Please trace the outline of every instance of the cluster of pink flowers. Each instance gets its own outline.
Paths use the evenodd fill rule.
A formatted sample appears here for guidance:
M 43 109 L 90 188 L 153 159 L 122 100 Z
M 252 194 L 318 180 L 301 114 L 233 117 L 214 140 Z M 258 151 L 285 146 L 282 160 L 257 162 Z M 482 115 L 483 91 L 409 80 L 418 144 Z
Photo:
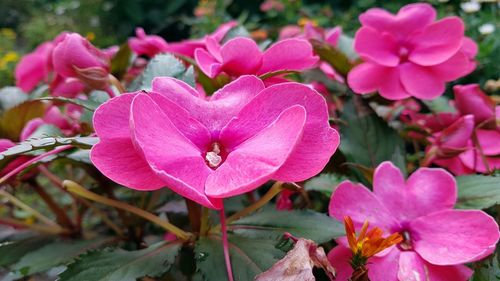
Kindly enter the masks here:
M 484 93 L 476 83 L 467 85 L 458 85 L 454 87 L 455 98 L 451 105 L 455 112 L 444 112 L 436 114 L 424 114 L 408 111 L 408 122 L 421 128 L 430 135 L 427 138 L 429 144 L 426 150 L 428 162 L 444 167 L 457 175 L 477 173 L 488 173 L 500 168 L 500 109 L 491 98 Z M 416 133 L 415 137 L 423 137 Z

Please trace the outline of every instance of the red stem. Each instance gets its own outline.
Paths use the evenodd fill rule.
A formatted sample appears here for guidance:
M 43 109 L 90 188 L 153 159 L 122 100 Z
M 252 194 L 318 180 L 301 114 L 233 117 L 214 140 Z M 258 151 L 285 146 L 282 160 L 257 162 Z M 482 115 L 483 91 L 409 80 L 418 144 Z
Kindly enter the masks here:
M 226 267 L 229 281 L 234 281 L 233 276 L 232 268 L 230 259 L 229 250 L 229 245 L 227 235 L 227 229 L 226 225 L 224 207 L 220 210 L 220 221 L 221 225 L 222 237 L 223 249 Z

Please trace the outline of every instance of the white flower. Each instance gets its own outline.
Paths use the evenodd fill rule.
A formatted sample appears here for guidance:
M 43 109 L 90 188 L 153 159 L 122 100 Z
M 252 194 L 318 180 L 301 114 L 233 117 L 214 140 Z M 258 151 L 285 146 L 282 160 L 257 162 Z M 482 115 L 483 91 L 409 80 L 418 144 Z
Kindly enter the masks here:
M 464 11 L 467 13 L 473 13 L 479 11 L 481 7 L 481 5 L 479 2 L 473 1 L 469 1 L 471 2 L 464 2 L 460 4 L 461 7 L 463 11 Z
M 483 35 L 487 35 L 493 33 L 495 31 L 495 27 L 494 24 L 490 23 L 488 23 L 481 25 L 479 28 L 479 32 Z

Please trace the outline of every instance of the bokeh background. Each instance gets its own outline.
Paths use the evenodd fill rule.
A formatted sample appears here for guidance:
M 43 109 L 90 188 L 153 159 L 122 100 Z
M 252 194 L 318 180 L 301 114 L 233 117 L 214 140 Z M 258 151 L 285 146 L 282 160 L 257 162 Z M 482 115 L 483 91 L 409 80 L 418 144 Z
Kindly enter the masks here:
M 0 0 L 0 87 L 13 84 L 13 72 L 15 65 L 23 54 L 30 51 L 43 41 L 50 40 L 62 31 L 71 31 L 80 33 L 100 48 L 123 43 L 129 37 L 134 35 L 134 27 L 141 26 L 149 33 L 158 34 L 169 42 L 187 38 L 197 38 L 214 30 L 219 24 L 236 18 L 257 39 L 275 39 L 281 27 L 291 24 L 299 25 L 311 20 L 322 27 L 341 25 L 346 35 L 353 36 L 359 25 L 357 18 L 360 13 L 372 7 L 381 7 L 395 12 L 405 4 L 416 1 L 350 0 L 331 0 L 327 1 L 311 0 L 183 0 Z M 448 15 L 457 15 L 463 18 L 467 25 L 466 34 L 478 42 L 480 49 L 478 60 L 480 64 L 475 72 L 456 83 L 479 82 L 483 84 L 497 80 L 500 72 L 500 2 L 494 0 L 465 2 L 449 0 L 428 1 L 437 8 L 440 17 Z

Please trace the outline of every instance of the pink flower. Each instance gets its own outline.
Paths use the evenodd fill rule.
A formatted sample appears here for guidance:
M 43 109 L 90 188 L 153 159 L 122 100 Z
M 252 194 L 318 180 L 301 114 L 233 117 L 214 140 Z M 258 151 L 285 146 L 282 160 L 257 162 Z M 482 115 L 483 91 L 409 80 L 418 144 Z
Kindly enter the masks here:
M 470 114 L 474 115 L 476 124 L 479 124 L 486 121 L 495 121 L 495 102 L 483 92 L 480 88 L 478 84 L 469 84 L 467 85 L 457 85 L 453 87 L 454 92 L 455 96 L 455 106 L 460 114 L 463 115 Z
M 255 76 L 243 76 L 227 85 L 206 99 L 184 82 L 172 78 L 160 77 L 154 79 L 150 93 L 140 92 L 125 94 L 109 100 L 97 109 L 94 116 L 94 128 L 101 141 L 91 149 L 91 161 L 106 176 L 122 185 L 139 190 L 154 190 L 167 186 L 175 192 L 205 206 L 217 209 L 221 207 L 221 199 L 250 191 L 270 180 L 291 181 L 301 181 L 311 177 L 322 170 L 339 144 L 339 134 L 329 126 L 327 109 L 324 97 L 308 87 L 297 83 L 286 83 L 264 88 L 263 82 Z
M 92 45 L 87 39 L 76 33 L 71 33 L 66 35 L 62 41 L 53 49 L 52 60 L 55 72 L 59 75 L 65 78 L 77 78 L 85 84 L 90 86 L 91 88 L 100 89 L 104 88 L 108 85 L 107 79 L 110 69 L 110 55 Z
M 329 215 L 341 221 L 344 216 L 350 216 L 357 228 L 361 226 L 366 219 L 373 226 L 381 228 L 388 234 L 398 232 L 405 238 L 403 242 L 378 254 L 368 261 L 368 274 L 371 281 L 412 280 L 468 280 L 472 273 L 470 269 L 462 264 L 482 259 L 492 253 L 500 236 L 498 226 L 493 218 L 479 210 L 456 210 L 452 209 L 457 199 L 457 190 L 454 178 L 443 169 L 419 168 L 406 181 L 398 168 L 389 162 L 384 162 L 375 170 L 373 186 L 373 192 L 362 185 L 346 181 L 340 184 L 332 195 L 329 208 Z M 328 254 L 329 260 L 338 271 L 338 280 L 347 280 L 353 272 L 348 262 L 351 254 L 346 245 L 345 239 L 338 239 L 339 245 Z
M 283 70 L 296 70 L 298 71 L 313 67 L 319 59 L 313 55 L 312 47 L 306 40 L 298 39 L 289 39 L 280 41 L 270 46 L 266 51 L 262 52 L 254 41 L 248 38 L 241 37 L 233 38 L 221 46 L 218 42 L 209 37 L 206 40 L 207 50 L 199 49 L 195 50 L 195 58 L 201 70 L 208 76 L 213 78 L 222 72 L 235 77 L 247 74 L 253 74 L 258 75 Z
M 49 86 L 50 91 L 52 96 L 58 96 L 70 98 L 74 98 L 85 90 L 85 85 L 79 80 L 75 78 L 69 77 L 71 78 L 64 78 L 61 76 L 57 75 L 53 80 Z
M 447 17 L 435 22 L 436 12 L 430 4 L 418 3 L 404 6 L 396 16 L 379 8 L 371 9 L 361 15 L 360 19 L 362 26 L 355 35 L 354 47 L 365 62 L 352 69 L 348 76 L 348 83 L 355 93 L 365 94 L 378 91 L 382 97 L 392 100 L 398 100 L 413 96 L 420 99 L 432 99 L 441 95 L 444 91 L 446 82 L 454 80 L 471 72 L 476 67 L 473 59 L 477 52 L 477 46 L 472 40 L 464 36 L 464 23 L 459 17 Z
M 17 65 L 15 71 L 16 85 L 25 92 L 30 92 L 42 81 L 48 81 L 53 68 L 52 65 L 52 52 L 54 47 L 68 34 L 64 32 L 57 36 L 54 40 L 45 42 L 40 45 L 31 53 L 25 55 Z
M 128 43 L 130 47 L 133 52 L 140 56 L 144 55 L 150 58 L 154 57 L 156 54 L 168 51 L 168 45 L 166 41 L 162 37 L 155 35 L 146 35 L 144 29 L 137 27 L 135 31 L 136 33 L 136 37 L 129 38 Z
M 193 39 L 170 43 L 169 46 L 169 52 L 175 53 L 194 58 L 194 54 L 196 49 L 201 48 L 206 49 L 206 37 L 202 39 Z M 234 27 L 238 25 L 238 21 L 230 21 L 221 25 L 212 33 L 207 36 L 211 38 L 217 42 L 221 42 L 228 32 Z

